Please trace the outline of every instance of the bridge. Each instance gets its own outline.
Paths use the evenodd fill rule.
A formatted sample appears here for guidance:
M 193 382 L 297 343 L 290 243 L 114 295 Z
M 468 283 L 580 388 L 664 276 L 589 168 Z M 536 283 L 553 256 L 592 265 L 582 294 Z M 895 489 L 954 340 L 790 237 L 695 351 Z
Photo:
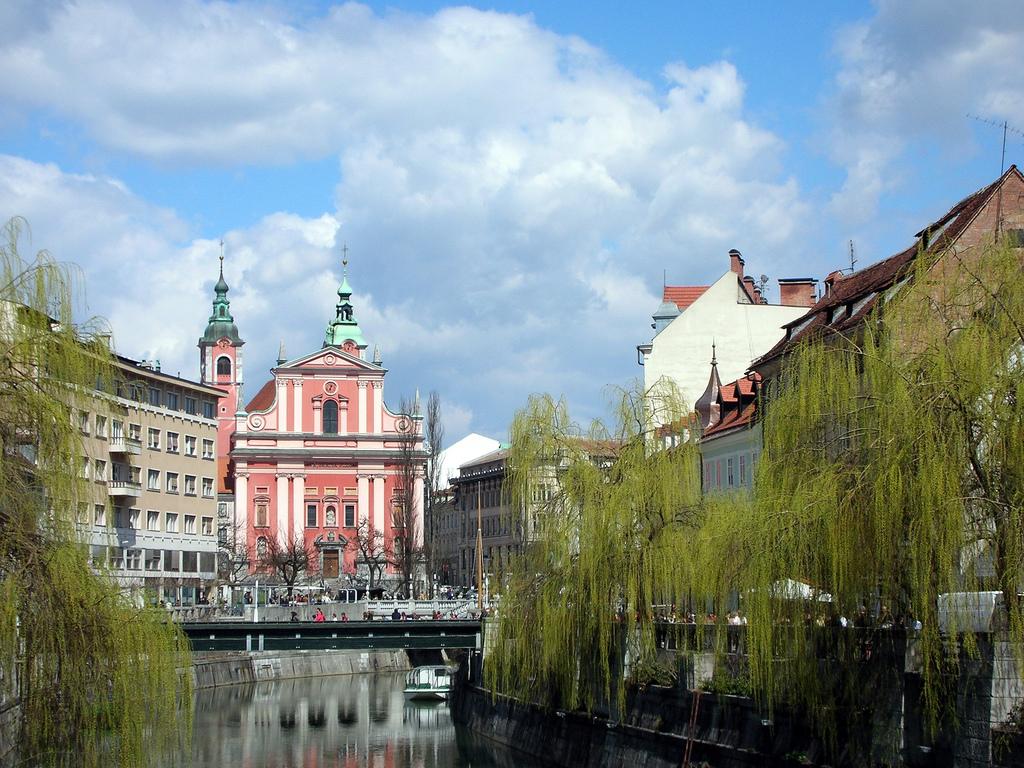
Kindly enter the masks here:
M 189 640 L 193 652 L 222 651 L 345 650 L 481 649 L 481 622 L 477 620 L 450 620 L 319 622 L 182 622 L 180 626 Z

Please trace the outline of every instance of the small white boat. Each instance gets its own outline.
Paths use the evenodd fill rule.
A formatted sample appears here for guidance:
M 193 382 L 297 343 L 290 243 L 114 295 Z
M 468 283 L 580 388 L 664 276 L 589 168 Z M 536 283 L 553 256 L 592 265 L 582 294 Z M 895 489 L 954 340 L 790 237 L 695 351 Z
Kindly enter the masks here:
M 445 666 L 421 666 L 415 668 L 407 674 L 404 695 L 407 700 L 447 700 L 451 684 L 451 677 L 449 668 Z

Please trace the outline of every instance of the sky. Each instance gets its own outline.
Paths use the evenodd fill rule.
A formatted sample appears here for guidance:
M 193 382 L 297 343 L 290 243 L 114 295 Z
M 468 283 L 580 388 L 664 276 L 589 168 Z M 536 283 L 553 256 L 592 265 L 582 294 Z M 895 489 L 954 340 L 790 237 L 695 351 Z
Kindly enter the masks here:
M 1024 17 L 1016 0 L 793 3 L 733 2 L 497 2 L 475 7 L 426 2 L 393 3 L 6 0 L 0 11 L 0 217 L 24 216 L 32 229 L 21 250 L 43 249 L 81 268 L 85 290 L 80 312 L 107 317 L 120 354 L 161 361 L 164 371 L 198 377 L 198 342 L 210 312 L 222 238 L 232 311 L 245 342 L 246 394 L 251 397 L 268 378 L 282 340 L 290 358 L 319 349 L 337 299 L 342 245 L 347 245 L 356 318 L 388 368 L 385 401 L 438 391 L 449 443 L 471 430 L 503 440 L 513 415 L 532 392 L 565 396 L 579 421 L 605 416 L 614 391 L 641 376 L 634 346 L 648 341 L 664 277 L 671 284 L 708 284 L 727 270 L 729 248 L 743 252 L 748 274 L 770 276 L 768 299 L 777 299 L 776 278 L 823 275 L 849 264 L 849 242 L 861 267 L 906 247 L 918 230 L 1000 173 L 1001 131 L 968 115 L 1024 128 Z M 1010 132 L 1006 163 L 1024 161 L 1022 134 Z

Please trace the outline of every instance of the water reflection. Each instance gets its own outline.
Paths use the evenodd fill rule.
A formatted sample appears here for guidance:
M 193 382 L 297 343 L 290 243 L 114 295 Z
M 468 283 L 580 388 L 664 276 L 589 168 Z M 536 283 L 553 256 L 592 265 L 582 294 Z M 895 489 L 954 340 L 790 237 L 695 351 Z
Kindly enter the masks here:
M 250 768 L 476 768 L 524 764 L 506 755 L 497 755 L 491 745 L 457 735 L 446 704 L 406 702 L 403 695 L 404 674 L 379 674 L 264 682 L 196 692 L 191 764 L 197 768 L 231 766 Z

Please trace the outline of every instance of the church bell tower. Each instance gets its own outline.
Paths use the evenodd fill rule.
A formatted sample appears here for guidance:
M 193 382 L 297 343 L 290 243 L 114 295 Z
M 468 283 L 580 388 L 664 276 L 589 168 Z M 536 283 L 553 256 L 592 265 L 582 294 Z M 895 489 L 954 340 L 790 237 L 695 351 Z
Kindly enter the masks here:
M 242 405 L 240 401 L 243 383 L 242 350 L 244 343 L 233 320 L 227 295 L 229 288 L 224 278 L 223 267 L 224 257 L 222 240 L 221 247 L 219 278 L 214 288 L 215 292 L 211 314 L 204 334 L 199 340 L 201 382 L 224 390 L 227 394 L 218 401 L 217 407 L 218 435 L 217 454 L 219 462 L 225 465 L 231 451 L 231 436 L 235 428 L 235 413 Z

